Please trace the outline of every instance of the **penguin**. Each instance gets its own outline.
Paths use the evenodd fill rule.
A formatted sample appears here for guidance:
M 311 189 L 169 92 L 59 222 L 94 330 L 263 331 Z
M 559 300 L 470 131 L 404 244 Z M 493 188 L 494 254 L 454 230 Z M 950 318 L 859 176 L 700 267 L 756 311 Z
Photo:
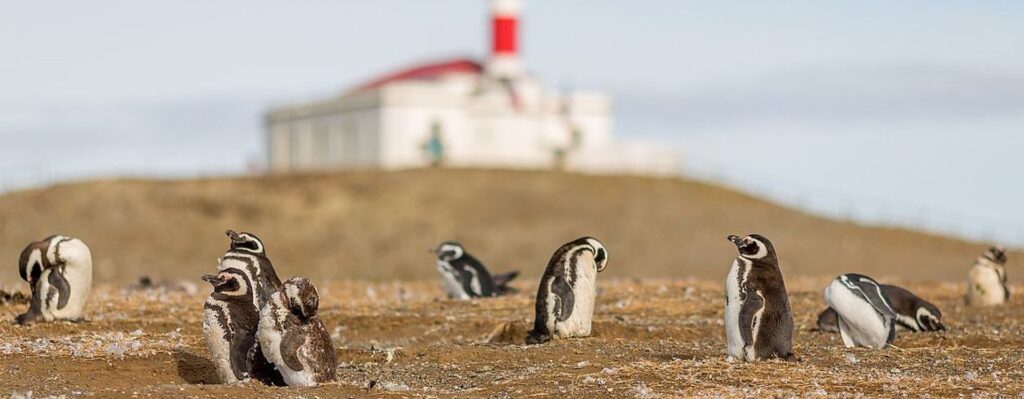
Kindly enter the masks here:
M 537 344 L 550 341 L 553 336 L 560 338 L 585 337 L 591 335 L 591 326 L 596 294 L 596 275 L 607 267 L 608 253 L 603 244 L 593 237 L 583 237 L 562 245 L 556 250 L 549 261 L 539 286 L 536 301 L 536 314 L 534 326 L 526 338 L 526 344 Z
M 290 386 L 311 386 L 335 380 L 337 363 L 335 351 L 329 335 L 324 325 L 316 315 L 319 301 L 316 288 L 305 278 L 293 277 L 284 283 L 282 290 L 274 293 L 265 307 L 261 311 L 257 336 L 264 354 L 280 371 L 286 384 Z
M 16 322 L 23 325 L 39 321 L 67 320 L 77 322 L 84 321 L 83 310 L 91 288 L 92 280 L 92 259 L 90 250 L 84 242 L 78 239 L 59 235 L 55 235 L 29 244 L 20 254 L 19 263 L 19 271 L 21 278 L 29 284 L 31 289 L 31 297 L 28 311 L 16 317 Z
M 247 272 L 254 289 L 253 300 L 257 309 L 262 309 L 271 295 L 281 289 L 281 283 L 267 255 L 264 244 L 255 234 L 246 232 L 238 233 L 232 230 L 226 230 L 226 234 L 230 240 L 230 245 L 228 250 L 219 261 L 219 270 L 230 268 L 236 268 Z
M 880 288 L 897 315 L 896 321 L 897 327 L 904 330 L 916 332 L 933 331 L 945 331 L 946 327 L 942 322 L 942 313 L 936 306 L 905 289 L 897 286 L 883 284 Z M 839 333 L 838 315 L 834 309 L 827 308 L 819 314 L 817 324 L 819 331 L 834 332 Z
M 204 303 L 203 322 L 203 333 L 218 375 L 222 383 L 228 384 L 252 378 L 271 385 L 284 385 L 281 376 L 265 358 L 259 349 L 256 337 L 259 320 L 259 311 L 253 304 L 252 298 L 254 294 L 253 285 L 246 271 L 236 268 L 224 268 L 215 275 L 205 275 L 201 278 L 213 286 L 213 291 Z
M 967 305 L 974 306 L 983 306 L 1004 304 L 1010 297 L 1005 268 L 1007 257 L 1003 246 L 995 246 L 988 249 L 985 254 L 977 258 L 969 272 L 966 300 Z
M 750 361 L 773 358 L 793 361 L 797 359 L 792 350 L 792 339 L 794 324 L 788 296 L 775 249 L 768 239 L 758 233 L 742 237 L 731 235 L 726 238 L 737 247 L 739 253 L 732 265 L 725 281 L 725 319 L 728 359 Z
M 860 346 L 878 349 L 883 349 L 896 339 L 896 320 L 898 316 L 879 284 L 869 277 L 853 273 L 840 275 L 827 286 L 824 293 L 826 303 L 837 312 L 839 329 L 845 346 L 850 347 Z
M 445 241 L 432 251 L 437 257 L 436 263 L 437 269 L 441 273 L 445 291 L 450 299 L 466 300 L 473 298 L 501 296 L 513 291 L 507 284 L 518 275 L 517 271 L 492 276 L 482 263 L 466 251 L 460 243 L 453 241 Z

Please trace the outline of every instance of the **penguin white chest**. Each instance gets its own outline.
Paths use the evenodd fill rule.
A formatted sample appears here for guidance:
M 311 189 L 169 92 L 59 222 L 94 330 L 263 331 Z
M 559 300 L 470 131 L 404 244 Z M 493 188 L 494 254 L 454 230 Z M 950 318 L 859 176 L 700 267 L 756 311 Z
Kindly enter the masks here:
M 596 267 L 581 260 L 577 273 L 577 279 L 573 285 L 574 304 L 571 316 L 561 322 L 556 322 L 555 329 L 557 335 L 562 338 L 585 337 L 591 335 L 592 319 L 596 295 Z
M 455 271 L 448 263 L 441 261 L 437 261 L 437 267 L 442 277 L 443 286 L 446 293 L 450 299 L 456 299 L 465 300 L 470 299 L 468 294 L 466 293 L 462 284 L 455 276 Z
M 229 318 L 226 304 L 213 300 L 209 300 L 205 303 L 209 306 L 204 309 L 203 328 L 205 340 L 217 373 L 222 383 L 232 383 L 238 381 L 234 373 L 230 360 L 231 355 L 229 339 L 231 335 Z M 224 325 L 228 326 L 226 331 Z
M 981 265 L 975 265 L 969 270 L 968 292 L 968 296 L 967 300 L 970 305 L 995 305 L 1005 303 L 1005 293 L 999 273 L 994 268 Z
M 726 298 L 725 311 L 725 318 L 724 322 L 726 329 L 727 346 L 728 356 L 735 359 L 744 359 L 743 349 L 745 345 L 741 333 L 739 319 L 742 306 L 741 293 L 743 282 L 746 278 L 750 266 L 736 258 L 725 281 Z
M 838 280 L 833 280 L 825 291 L 825 299 L 827 304 L 838 313 L 839 328 L 843 340 L 846 347 L 862 346 L 881 349 L 886 347 L 892 320 L 888 320 L 878 313 L 870 303 L 850 290 Z

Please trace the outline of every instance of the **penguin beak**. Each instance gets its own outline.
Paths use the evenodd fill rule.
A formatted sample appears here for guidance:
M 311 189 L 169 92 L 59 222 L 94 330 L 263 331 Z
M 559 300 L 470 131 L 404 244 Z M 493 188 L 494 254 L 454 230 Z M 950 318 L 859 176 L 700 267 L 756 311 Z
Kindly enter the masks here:
M 726 238 L 731 242 L 733 243 L 737 246 L 740 246 L 742 238 L 736 235 L 730 235 Z
M 215 286 L 219 284 L 220 282 L 220 278 L 216 275 L 204 275 L 200 278 L 205 281 Z
M 225 234 L 233 241 L 240 241 L 240 236 L 234 231 L 229 229 L 225 231 Z

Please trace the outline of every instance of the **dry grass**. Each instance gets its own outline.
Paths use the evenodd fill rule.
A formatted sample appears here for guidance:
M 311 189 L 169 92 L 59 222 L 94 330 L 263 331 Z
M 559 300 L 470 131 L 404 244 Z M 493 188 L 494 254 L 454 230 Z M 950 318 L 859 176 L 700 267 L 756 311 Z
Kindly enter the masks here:
M 424 250 L 442 240 L 457 238 L 494 270 L 520 269 L 527 275 L 538 276 L 556 246 L 585 234 L 603 240 L 612 255 L 608 276 L 721 278 L 726 272 L 736 249 L 723 238 L 732 233 L 760 232 L 773 240 L 790 275 L 818 275 L 857 271 L 878 277 L 891 276 L 923 281 L 962 280 L 971 261 L 983 251 L 983 245 L 900 230 L 870 228 L 813 217 L 725 189 L 684 180 L 631 177 L 601 177 L 553 173 L 473 170 L 413 170 L 398 172 L 370 171 L 334 174 L 178 181 L 106 181 L 64 185 L 0 196 L 0 258 L 10 265 L 9 273 L 0 273 L 0 284 L 20 284 L 13 264 L 26 243 L 58 232 L 83 238 L 93 250 L 97 282 L 128 283 L 142 276 L 197 279 L 211 269 L 226 247 L 225 228 L 249 230 L 262 236 L 281 276 L 302 275 L 315 279 L 417 279 L 434 277 L 433 261 Z M 1021 254 L 1010 253 L 1011 264 Z
M 89 304 L 90 323 L 14 326 L 8 321 L 25 306 L 0 307 L 0 395 L 31 390 L 36 396 L 55 395 L 102 397 L 467 397 L 612 397 L 645 398 L 688 396 L 760 397 L 775 396 L 1014 396 L 1024 392 L 1022 298 L 1016 296 L 1009 306 L 976 310 L 962 307 L 960 284 L 907 284 L 943 308 L 949 332 L 933 334 L 900 332 L 895 350 L 844 349 L 837 335 L 808 331 L 822 305 L 820 289 L 828 278 L 791 278 L 789 284 L 798 330 L 794 345 L 801 362 L 726 363 L 720 283 L 687 279 L 659 280 L 601 279 L 594 337 L 530 347 L 521 344 L 532 317 L 532 281 L 519 282 L 522 292 L 510 297 L 469 302 L 443 301 L 437 282 L 372 283 L 340 282 L 321 284 L 322 314 L 338 348 L 340 382 L 312 389 L 272 388 L 252 383 L 230 386 L 215 385 L 200 331 L 200 311 L 203 294 L 168 293 L 100 287 Z
M 0 196 L 0 256 L 9 266 L 0 283 L 27 290 L 17 278 L 15 262 L 25 243 L 58 232 L 83 238 L 93 249 L 97 287 L 87 309 L 91 323 L 14 326 L 10 322 L 26 305 L 0 304 L 0 397 L 10 392 L 95 397 L 502 397 L 841 396 L 1010 396 L 1022 392 L 1024 349 L 1021 297 L 1004 307 L 975 310 L 962 307 L 962 278 L 984 245 L 900 230 L 871 228 L 813 217 L 724 189 L 685 180 L 477 170 L 422 170 L 180 181 L 113 181 L 72 184 Z M 123 289 L 141 275 L 202 284 L 197 277 L 210 271 L 226 247 L 225 228 L 252 230 L 263 237 L 280 276 L 305 275 L 320 287 L 324 319 L 333 331 L 341 363 L 338 383 L 304 391 L 255 385 L 215 386 L 200 331 L 200 308 L 207 286 L 194 293 Z M 802 362 L 725 363 L 721 282 L 736 251 L 725 235 L 758 231 L 774 240 L 786 274 L 799 331 L 794 342 Z M 808 331 L 822 305 L 821 290 L 832 275 L 851 271 L 866 273 L 886 282 L 902 283 L 942 307 L 951 330 L 941 334 L 901 334 L 895 350 L 845 350 L 837 336 Z M 594 337 L 534 347 L 520 345 L 531 320 L 537 277 L 557 245 L 582 235 L 598 236 L 610 250 L 610 267 L 601 277 Z M 440 240 L 457 238 L 494 270 L 522 269 L 516 296 L 471 302 L 441 301 L 432 258 L 424 250 Z M 1011 253 L 1010 276 L 1016 282 L 1015 264 L 1021 253 Z

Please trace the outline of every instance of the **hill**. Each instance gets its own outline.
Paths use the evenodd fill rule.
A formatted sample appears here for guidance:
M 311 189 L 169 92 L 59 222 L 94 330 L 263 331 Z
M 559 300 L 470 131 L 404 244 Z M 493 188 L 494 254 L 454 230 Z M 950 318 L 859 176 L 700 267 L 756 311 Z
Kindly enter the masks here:
M 539 275 L 556 246 L 582 235 L 598 236 L 610 250 L 610 262 L 606 273 L 611 276 L 723 278 L 736 251 L 724 236 L 760 232 L 774 241 L 786 274 L 818 276 L 857 271 L 881 277 L 926 281 L 963 279 L 973 258 L 982 252 L 985 245 L 898 229 L 874 228 L 819 218 L 719 187 L 680 179 L 483 170 L 412 170 L 392 172 L 377 171 L 186 180 L 120 180 L 73 183 L 0 196 L 0 258 L 8 269 L 0 274 L 0 284 L 18 283 L 16 261 L 27 242 L 57 233 L 80 237 L 92 247 L 97 282 L 127 283 L 141 276 L 194 279 L 213 270 L 226 245 L 225 228 L 255 232 L 263 238 L 280 276 L 304 275 L 318 279 L 427 279 L 437 275 L 428 250 L 441 240 L 458 239 L 494 270 L 521 269 L 527 277 Z M 1021 253 L 1011 253 L 1011 267 Z

